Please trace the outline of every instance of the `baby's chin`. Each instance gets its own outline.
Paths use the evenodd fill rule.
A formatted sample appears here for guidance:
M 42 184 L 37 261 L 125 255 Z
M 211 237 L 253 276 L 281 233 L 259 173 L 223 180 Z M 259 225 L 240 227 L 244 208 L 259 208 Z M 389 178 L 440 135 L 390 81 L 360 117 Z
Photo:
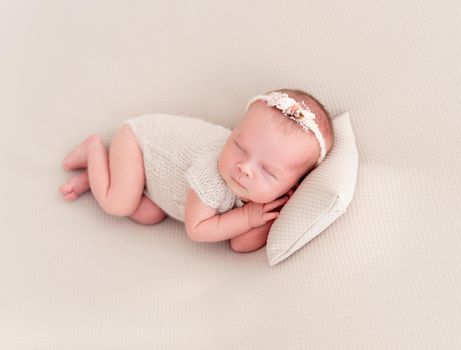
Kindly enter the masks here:
M 245 190 L 241 188 L 232 180 L 232 178 L 230 176 L 221 174 L 229 190 L 234 194 L 239 197 L 245 202 L 249 202 L 251 199 L 248 198 L 246 193 L 241 193 Z
M 237 196 L 241 198 L 242 200 L 246 202 L 250 201 L 251 200 L 247 197 L 247 193 L 243 193 L 245 192 L 247 192 L 236 185 L 238 184 L 232 183 L 228 184 L 228 186 L 229 190 Z M 231 179 L 230 181 L 232 181 Z

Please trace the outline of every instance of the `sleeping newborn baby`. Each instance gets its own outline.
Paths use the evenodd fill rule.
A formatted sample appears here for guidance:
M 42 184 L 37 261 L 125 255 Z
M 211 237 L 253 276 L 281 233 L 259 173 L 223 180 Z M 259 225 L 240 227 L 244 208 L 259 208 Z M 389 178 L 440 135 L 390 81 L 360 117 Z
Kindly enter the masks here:
M 170 114 L 148 114 L 124 121 L 112 140 L 108 153 L 99 135 L 90 135 L 62 161 L 64 170 L 85 169 L 81 174 L 73 177 L 59 189 L 65 200 L 75 200 L 82 193 L 90 189 L 101 208 L 111 215 L 126 216 L 142 224 L 156 224 L 168 216 L 184 222 L 187 234 L 193 241 L 208 242 L 229 240 L 233 250 L 240 252 L 254 251 L 265 245 L 270 228 L 282 208 L 304 177 L 322 162 L 333 145 L 333 130 L 330 117 L 324 106 L 308 93 L 300 90 L 282 89 L 256 96 L 248 102 L 246 114 L 233 130 L 200 119 Z

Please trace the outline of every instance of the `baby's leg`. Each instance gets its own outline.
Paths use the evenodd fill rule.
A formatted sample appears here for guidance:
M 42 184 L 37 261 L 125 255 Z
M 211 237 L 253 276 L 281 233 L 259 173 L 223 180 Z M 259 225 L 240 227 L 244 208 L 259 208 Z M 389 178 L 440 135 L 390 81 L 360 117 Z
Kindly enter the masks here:
M 89 190 L 90 186 L 88 177 L 88 173 L 89 172 L 85 171 L 80 174 L 73 177 L 58 189 L 62 194 L 65 200 L 73 201 L 77 199 L 81 194 Z
M 150 225 L 155 224 L 163 220 L 167 216 L 165 212 L 152 201 L 145 195 L 143 195 L 139 205 L 135 212 L 129 217 L 139 223 L 146 225 Z
M 90 186 L 94 196 L 102 208 L 108 213 L 115 216 L 130 216 L 138 207 L 143 193 L 145 182 L 143 156 L 135 136 L 127 125 L 123 125 L 117 132 L 110 143 L 109 157 L 100 136 L 88 145 L 86 154 L 87 158 L 88 173 Z
M 138 207 L 133 214 L 129 217 L 140 224 L 149 225 L 156 224 L 166 218 L 167 214 L 144 194 L 143 194 Z M 71 178 L 67 183 L 60 187 L 60 191 L 63 195 L 65 200 L 74 201 L 83 193 L 90 189 L 88 176 L 88 172 L 85 171 Z
M 85 169 L 87 168 L 87 164 L 86 149 L 89 143 L 92 142 L 96 135 L 91 135 L 86 138 L 83 142 L 70 152 L 64 159 L 62 163 L 63 169 L 69 171 L 67 170 Z
M 66 168 L 74 166 L 87 166 L 89 184 L 92 192 L 99 205 L 109 214 L 117 216 L 128 216 L 135 212 L 139 205 L 144 188 L 144 168 L 142 152 L 138 145 L 135 137 L 128 126 L 123 125 L 117 132 L 112 140 L 109 151 L 109 155 L 99 135 L 92 135 L 85 140 L 78 148 L 67 157 L 65 163 L 70 161 L 75 163 Z

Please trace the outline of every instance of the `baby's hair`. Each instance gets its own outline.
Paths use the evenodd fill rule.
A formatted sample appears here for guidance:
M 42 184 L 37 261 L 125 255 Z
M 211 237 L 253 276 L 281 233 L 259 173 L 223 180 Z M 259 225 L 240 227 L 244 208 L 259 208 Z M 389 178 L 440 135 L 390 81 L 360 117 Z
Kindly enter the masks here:
M 306 105 L 310 108 L 315 115 L 315 120 L 325 140 L 326 151 L 327 155 L 333 146 L 334 138 L 334 134 L 331 115 L 322 103 L 313 96 L 305 91 L 298 89 L 293 89 L 283 88 L 265 92 L 264 95 L 276 91 L 289 94 L 287 95 L 299 101 L 304 101 Z M 293 120 L 286 117 L 281 113 L 275 113 L 270 116 L 271 121 L 278 122 L 280 127 L 289 135 L 296 135 L 300 137 L 303 137 L 305 133 L 303 129 Z M 306 173 L 299 181 L 300 183 L 308 173 L 315 168 L 316 159 L 309 164 L 308 163 Z

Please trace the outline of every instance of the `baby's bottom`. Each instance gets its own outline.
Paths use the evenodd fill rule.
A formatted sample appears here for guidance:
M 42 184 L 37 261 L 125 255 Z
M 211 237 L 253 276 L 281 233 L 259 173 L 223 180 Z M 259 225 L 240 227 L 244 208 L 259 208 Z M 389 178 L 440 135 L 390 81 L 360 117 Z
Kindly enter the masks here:
M 99 205 L 109 214 L 117 216 L 129 216 L 139 222 L 154 223 L 162 220 L 166 215 L 160 208 L 143 194 L 145 183 L 143 157 L 134 135 L 128 126 L 122 126 L 113 138 L 110 146 L 109 155 L 99 135 L 91 135 L 67 156 L 63 162 L 64 170 L 70 170 L 80 168 L 87 168 L 86 172 L 72 178 L 64 185 L 60 189 L 65 199 L 72 200 L 76 199 L 79 194 L 90 188 Z

